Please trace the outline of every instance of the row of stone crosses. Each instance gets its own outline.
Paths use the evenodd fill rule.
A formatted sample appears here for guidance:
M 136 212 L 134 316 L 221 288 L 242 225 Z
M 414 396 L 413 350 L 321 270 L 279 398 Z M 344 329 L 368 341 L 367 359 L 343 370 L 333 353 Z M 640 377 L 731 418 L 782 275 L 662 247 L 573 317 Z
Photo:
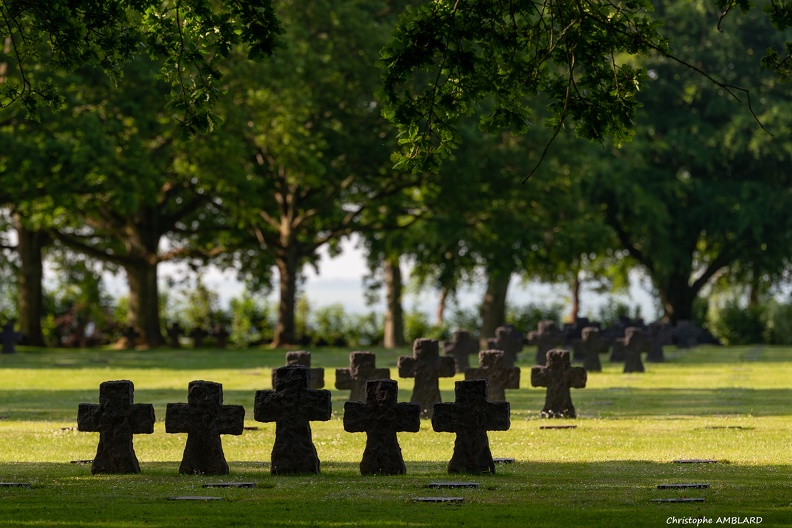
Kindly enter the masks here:
M 519 367 L 500 369 L 508 372 L 492 376 L 505 357 L 503 350 L 481 351 L 481 368 L 466 370 L 466 380 L 455 382 L 455 402 L 441 403 L 438 377 L 455 375 L 455 363 L 452 357 L 440 357 L 438 341 L 418 338 L 415 343 L 413 355 L 399 357 L 399 376 L 416 378 L 411 403 L 397 403 L 398 384 L 389 377 L 389 369 L 376 369 L 374 353 L 352 352 L 349 369 L 337 369 L 336 387 L 351 390 L 350 400 L 345 403 L 343 421 L 346 432 L 366 432 L 367 440 L 360 467 L 361 474 L 405 474 L 406 470 L 396 432 L 419 432 L 421 417 L 430 418 L 434 431 L 456 433 L 453 455 L 448 465 L 448 473 L 495 473 L 495 467 L 486 432 L 508 430 L 510 426 L 510 404 L 504 400 L 504 386 L 519 380 Z M 254 403 L 254 420 L 276 423 L 275 439 L 271 455 L 271 474 L 319 473 L 320 464 L 312 439 L 310 421 L 328 421 L 331 417 L 331 392 L 310 387 L 323 384 L 323 371 L 310 368 L 310 353 L 303 351 L 287 352 L 287 365 L 273 370 L 273 390 L 256 391 Z M 189 383 L 187 403 L 169 403 L 166 408 L 165 433 L 188 433 L 179 473 L 185 474 L 225 475 L 230 471 L 223 452 L 220 434 L 242 435 L 245 412 L 243 405 L 223 405 L 222 384 L 200 380 Z M 81 403 L 78 410 L 78 431 L 100 432 L 98 448 L 92 463 L 92 473 L 136 473 L 140 471 L 132 440 L 134 434 L 153 433 L 154 409 L 151 404 L 134 404 L 134 385 L 128 380 L 106 381 L 100 385 L 99 404 Z M 567 350 L 558 349 L 547 352 L 547 365 L 532 367 L 532 385 L 548 387 L 542 417 L 576 417 L 569 388 L 586 386 L 586 370 L 571 366 Z

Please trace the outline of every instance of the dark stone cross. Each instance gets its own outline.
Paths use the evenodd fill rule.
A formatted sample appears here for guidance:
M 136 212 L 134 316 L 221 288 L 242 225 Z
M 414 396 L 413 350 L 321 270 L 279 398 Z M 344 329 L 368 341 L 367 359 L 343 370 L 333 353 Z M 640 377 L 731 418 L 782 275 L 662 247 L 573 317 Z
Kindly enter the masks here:
M 216 348 L 225 349 L 227 345 L 227 340 L 230 334 L 225 327 L 221 324 L 216 324 L 213 328 L 211 334 L 215 341 Z
M 80 403 L 78 409 L 78 431 L 99 432 L 100 436 L 97 452 L 92 464 L 92 474 L 101 474 L 140 473 L 140 466 L 133 447 L 133 434 L 153 434 L 154 420 L 154 407 L 150 404 L 133 404 L 134 394 L 134 386 L 130 380 L 119 380 L 100 383 L 100 404 Z
M 625 329 L 625 336 L 623 340 L 624 359 L 625 363 L 623 371 L 625 373 L 644 372 L 645 370 L 641 358 L 641 353 L 645 350 L 647 345 L 641 328 L 633 327 Z
M 444 342 L 444 352 L 446 356 L 452 356 L 455 360 L 455 364 L 456 372 L 463 372 L 470 367 L 469 360 L 469 355 L 477 353 L 479 348 L 478 343 L 472 339 L 469 332 L 464 330 L 459 330 L 452 333 L 451 340 Z
M 504 367 L 505 355 L 503 351 L 497 350 L 489 350 L 479 352 L 479 368 L 468 368 L 465 372 L 465 380 L 482 379 L 488 380 L 488 400 L 495 401 L 506 401 L 505 394 L 505 389 L 518 389 L 520 381 L 520 369 L 517 367 Z
M 529 344 L 537 346 L 536 360 L 535 361 L 537 365 L 546 365 L 547 352 L 558 347 L 562 347 L 564 343 L 564 336 L 563 332 L 559 331 L 556 326 L 555 321 L 551 320 L 544 320 L 538 322 L 537 331 L 529 332 L 528 339 Z
M 348 401 L 364 401 L 366 397 L 366 384 L 368 380 L 377 379 L 386 379 L 390 378 L 390 370 L 387 368 L 376 368 L 376 357 L 374 353 L 363 351 L 350 352 L 349 361 L 349 367 L 336 369 L 336 378 L 335 387 L 340 390 L 351 390 Z
M 454 432 L 456 436 L 453 455 L 448 465 L 448 473 L 495 473 L 495 466 L 489 446 L 487 431 L 504 431 L 510 429 L 510 406 L 508 402 L 497 402 L 487 401 L 487 380 L 468 380 L 455 382 L 455 403 L 439 403 L 434 406 L 434 415 L 432 419 L 432 426 L 435 432 Z
M 307 351 L 301 350 L 299 351 L 288 351 L 285 355 L 285 361 L 286 365 L 301 365 L 309 368 L 310 380 L 309 385 L 311 389 L 320 389 L 324 387 L 324 368 L 311 368 L 311 353 Z M 272 386 L 275 387 L 275 377 L 277 369 L 272 369 Z
M 670 324 L 666 323 L 657 322 L 648 324 L 647 331 L 647 362 L 665 362 L 664 350 L 664 346 L 672 344 L 672 334 L 673 330 Z
M 169 346 L 172 348 L 181 348 L 181 345 L 179 339 L 184 332 L 182 328 L 178 322 L 175 322 L 167 328 L 167 333 L 169 340 Z
M 132 349 L 136 347 L 137 340 L 140 336 L 140 334 L 134 327 L 130 326 L 123 327 L 122 334 L 123 339 L 122 344 L 123 348 L 128 349 Z
M 575 344 L 575 351 L 581 354 L 583 362 L 583 368 L 588 372 L 601 372 L 602 368 L 599 356 L 601 354 L 607 353 L 609 348 L 607 341 L 602 338 L 599 328 L 591 326 L 583 329 L 581 335 L 581 340 Z
M 331 417 L 331 394 L 329 390 L 314 390 L 309 388 L 309 368 L 299 365 L 292 365 L 276 369 L 275 390 L 257 391 L 255 396 L 254 419 L 260 422 L 276 422 L 275 440 L 271 456 L 271 474 L 303 474 L 320 472 L 320 462 L 312 438 L 310 421 L 328 421 Z
M 204 343 L 204 339 L 209 335 L 209 332 L 203 328 L 199 326 L 192 328 L 188 336 L 193 339 L 193 344 L 194 348 L 199 348 L 203 347 Z
M 366 383 L 366 402 L 351 401 L 345 402 L 343 423 L 346 432 L 365 432 L 368 437 L 360 466 L 361 475 L 381 474 L 386 475 L 406 474 L 406 468 L 397 437 L 397 432 L 418 432 L 420 428 L 420 406 L 416 403 L 397 403 L 398 389 L 397 381 L 388 379 L 370 380 Z
M 165 425 L 166 433 L 188 433 L 179 474 L 227 475 L 230 471 L 222 447 L 221 434 L 241 435 L 243 431 L 245 410 L 242 405 L 223 405 L 223 392 L 221 384 L 209 381 L 196 380 L 188 384 L 188 403 L 167 403 Z
M 523 350 L 523 337 L 521 333 L 517 331 L 512 325 L 504 325 L 496 328 L 496 337 L 492 339 L 487 339 L 487 347 L 491 350 L 500 350 L 504 352 L 504 367 L 513 367 L 517 360 L 517 354 Z
M 587 375 L 585 369 L 580 367 L 571 367 L 569 352 L 563 349 L 555 349 L 547 352 L 547 366 L 536 366 L 531 369 L 531 386 L 547 387 L 545 405 L 541 413 L 542 418 L 576 418 L 576 413 L 571 399 L 570 388 L 582 388 L 586 387 Z
M 415 340 L 413 350 L 413 356 L 399 356 L 397 363 L 399 377 L 415 378 L 414 389 L 410 400 L 421 405 L 421 415 L 425 418 L 431 418 L 433 411 L 434 404 L 442 401 L 439 388 L 439 377 L 453 377 L 455 373 L 455 360 L 451 357 L 439 357 L 439 344 L 436 340 L 420 338 Z
M 0 336 L 2 343 L 2 354 L 14 354 L 16 351 L 15 346 L 17 342 L 21 340 L 22 336 L 20 333 L 14 331 L 14 323 L 10 321 L 3 326 Z

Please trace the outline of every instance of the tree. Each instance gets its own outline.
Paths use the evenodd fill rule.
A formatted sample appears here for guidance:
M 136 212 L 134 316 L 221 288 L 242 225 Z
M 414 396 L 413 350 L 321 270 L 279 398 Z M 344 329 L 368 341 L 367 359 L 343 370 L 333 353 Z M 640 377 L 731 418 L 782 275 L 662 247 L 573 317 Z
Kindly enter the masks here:
M 303 266 L 316 260 L 319 247 L 337 244 L 342 238 L 361 228 L 361 216 L 365 210 L 378 207 L 383 201 L 416 183 L 416 178 L 390 172 L 386 125 L 373 96 L 378 80 L 375 64 L 377 51 L 388 30 L 393 13 L 386 2 L 367 0 L 347 1 L 325 0 L 308 4 L 285 3 L 279 13 L 288 30 L 284 37 L 289 46 L 264 65 L 239 64 L 227 77 L 230 96 L 225 113 L 227 125 L 223 131 L 238 163 L 226 169 L 240 172 L 237 197 L 230 202 L 237 211 L 238 222 L 252 232 L 257 246 L 252 252 L 240 252 L 244 265 L 275 261 L 279 277 L 280 304 L 273 347 L 296 341 L 294 313 L 298 276 Z
M 700 64 L 720 65 L 724 80 L 731 85 L 751 86 L 757 119 L 775 133 L 773 137 L 758 128 L 752 116 L 734 110 L 728 94 L 714 88 L 707 80 L 692 72 L 684 71 L 666 57 L 656 56 L 642 61 L 652 80 L 640 98 L 645 106 L 641 116 L 646 123 L 632 144 L 620 150 L 611 149 L 603 161 L 589 163 L 595 171 L 588 190 L 601 204 L 606 219 L 633 260 L 645 269 L 658 291 L 668 321 L 672 322 L 693 317 L 693 303 L 704 287 L 731 268 L 781 270 L 788 261 L 792 244 L 792 224 L 787 213 L 791 205 L 789 167 L 792 160 L 792 130 L 786 118 L 792 110 L 785 87 L 770 72 L 763 72 L 745 50 L 760 50 L 779 45 L 777 34 L 756 14 L 733 20 L 729 33 L 719 33 L 709 22 L 716 13 L 702 1 L 692 4 L 693 9 L 671 2 L 658 6 L 658 16 L 662 17 L 679 53 L 693 57 Z
M 403 16 L 394 31 L 391 43 L 381 52 L 384 71 L 383 89 L 386 115 L 399 130 L 400 150 L 396 159 L 399 168 L 421 171 L 437 168 L 459 144 L 458 124 L 478 110 L 482 102 L 493 101 L 492 108 L 481 117 L 480 126 L 485 132 L 504 129 L 521 134 L 528 131 L 541 93 L 550 99 L 551 114 L 544 120 L 556 132 L 566 127 L 574 128 L 580 137 L 619 144 L 632 137 L 639 103 L 636 96 L 646 80 L 643 69 L 634 67 L 628 57 L 656 52 L 686 64 L 701 73 L 717 68 L 713 63 L 694 64 L 685 54 L 669 49 L 662 15 L 654 16 L 651 0 L 612 2 L 608 0 L 581 0 L 569 3 L 550 0 L 474 0 L 470 1 L 444 0 L 423 3 Z M 776 44 L 762 63 L 783 75 L 790 73 L 792 42 Z M 792 1 L 776 0 L 762 4 L 780 32 L 792 25 Z M 752 3 L 748 0 L 710 0 L 710 27 L 714 28 L 735 6 L 747 11 Z M 708 78 L 737 97 L 740 88 Z M 716 4 L 724 14 L 713 12 Z
M 122 77 L 125 64 L 141 55 L 162 61 L 161 78 L 172 88 L 168 96 L 173 112 L 178 115 L 187 133 L 210 130 L 216 121 L 212 108 L 220 92 L 214 83 L 222 76 L 218 66 L 235 46 L 243 45 L 250 59 L 260 59 L 271 54 L 279 44 L 280 25 L 270 0 L 178 0 L 174 2 L 155 0 L 13 0 L 0 3 L 0 42 L 4 43 L 2 62 L 6 62 L 7 81 L 0 84 L 0 108 L 20 103 L 33 116 L 38 115 L 41 104 L 60 108 L 64 98 L 57 85 L 44 76 L 37 79 L 30 73 L 42 68 L 50 72 L 72 72 L 86 66 L 100 67 L 116 80 Z

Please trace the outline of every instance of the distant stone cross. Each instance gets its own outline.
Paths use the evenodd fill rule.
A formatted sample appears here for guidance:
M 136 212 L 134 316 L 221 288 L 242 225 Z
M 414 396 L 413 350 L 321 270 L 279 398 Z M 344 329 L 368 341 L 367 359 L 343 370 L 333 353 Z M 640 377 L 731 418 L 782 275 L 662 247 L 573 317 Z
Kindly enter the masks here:
M 307 351 L 301 350 L 299 351 L 288 351 L 285 356 L 285 361 L 286 365 L 302 365 L 309 368 L 310 380 L 309 385 L 311 389 L 320 389 L 324 387 L 324 368 L 311 368 L 311 353 Z M 272 386 L 275 387 L 275 377 L 277 369 L 272 369 Z
M 515 329 L 512 325 L 504 325 L 496 328 L 496 337 L 493 339 L 488 339 L 487 342 L 488 349 L 493 350 L 500 350 L 504 352 L 503 366 L 507 367 L 513 367 L 517 360 L 517 354 L 523 350 L 523 335 Z
M 122 331 L 123 340 L 122 345 L 125 349 L 131 349 L 135 347 L 137 342 L 138 337 L 140 337 L 140 333 L 132 326 L 126 326 Z
M 320 462 L 312 438 L 310 421 L 328 421 L 331 416 L 331 391 L 309 389 L 309 375 L 308 368 L 300 365 L 292 365 L 276 369 L 275 390 L 257 391 L 255 396 L 254 419 L 260 422 L 276 422 L 275 440 L 271 456 L 271 474 L 285 474 L 320 473 Z
M 188 403 L 167 403 L 165 425 L 166 433 L 188 433 L 179 474 L 227 475 L 230 471 L 222 447 L 221 434 L 241 435 L 243 431 L 245 410 L 242 405 L 223 405 L 223 393 L 221 384 L 209 381 L 191 381 L 188 386 Z
M 102 382 L 100 386 L 100 404 L 80 403 L 78 409 L 78 431 L 99 432 L 100 436 L 97 453 L 92 463 L 92 474 L 140 473 L 140 466 L 133 447 L 133 434 L 153 434 L 154 418 L 154 409 L 152 404 L 133 404 L 134 394 L 134 387 L 132 382 L 128 380 Z
M 564 333 L 558 330 L 553 320 L 544 320 L 539 322 L 537 326 L 538 330 L 529 333 L 529 343 L 537 346 L 536 361 L 536 365 L 546 365 L 547 352 L 557 347 L 563 346 L 564 342 Z
M 221 324 L 216 324 L 212 330 L 212 336 L 214 337 L 215 343 L 216 348 L 225 349 L 227 345 L 227 340 L 230 334 L 226 328 Z
M 349 354 L 349 367 L 336 369 L 336 378 L 335 387 L 340 390 L 351 390 L 348 401 L 364 401 L 366 397 L 366 384 L 368 380 L 377 379 L 386 379 L 390 378 L 390 370 L 387 368 L 376 368 L 376 357 L 374 353 L 362 351 L 356 351 Z
M 641 353 L 646 350 L 647 345 L 641 328 L 633 327 L 625 329 L 624 345 L 623 345 L 625 365 L 624 366 L 623 373 L 643 372 L 645 371 L 643 363 L 641 359 Z
M 199 348 L 203 347 L 204 343 L 204 339 L 209 335 L 209 332 L 200 326 L 196 326 L 190 331 L 189 335 L 193 340 L 193 344 L 194 348 Z
M 184 332 L 182 328 L 178 322 L 175 322 L 167 328 L 167 334 L 169 338 L 169 346 L 172 348 L 181 348 L 181 345 L 179 339 Z
M 453 357 L 439 357 L 439 341 L 424 338 L 415 340 L 413 350 L 413 356 L 400 356 L 397 361 L 398 373 L 400 377 L 415 378 L 414 388 L 411 401 L 421 405 L 421 415 L 425 418 L 431 418 L 433 411 L 434 404 L 442 401 L 439 388 L 439 377 L 453 377 L 455 373 L 455 363 Z
M 495 466 L 489 446 L 487 431 L 495 430 L 504 431 L 510 429 L 510 406 L 508 402 L 497 402 L 487 401 L 487 380 L 467 380 L 455 382 L 455 403 L 439 403 L 435 405 L 432 425 L 435 432 L 454 432 L 456 436 L 453 455 L 448 465 L 448 473 L 495 473 Z
M 515 389 L 519 388 L 520 376 L 520 369 L 517 367 L 504 367 L 505 356 L 503 351 L 497 350 L 488 350 L 479 353 L 479 368 L 468 368 L 465 372 L 465 380 L 484 379 L 488 381 L 488 400 L 495 401 L 506 401 L 505 394 L 505 389 Z
M 17 342 L 21 340 L 22 336 L 21 334 L 14 331 L 14 323 L 10 321 L 4 325 L 0 334 L 2 341 L 2 354 L 14 354 L 16 351 L 15 346 Z
M 547 366 L 536 366 L 531 369 L 531 386 L 547 387 L 545 405 L 541 412 L 543 418 L 576 418 L 576 413 L 571 399 L 570 388 L 582 388 L 586 387 L 587 375 L 585 369 L 580 367 L 572 367 L 570 363 L 569 351 L 562 349 L 555 349 L 547 352 Z
M 575 349 L 581 352 L 583 359 L 583 368 L 588 372 L 602 372 L 602 367 L 599 355 L 607 352 L 609 347 L 607 343 L 601 336 L 599 328 L 591 326 L 582 329 L 582 339 L 576 345 Z
M 455 368 L 458 373 L 463 372 L 470 367 L 469 360 L 469 355 L 477 353 L 479 348 L 477 342 L 471 338 L 470 333 L 464 330 L 459 330 L 452 333 L 451 340 L 444 342 L 444 352 L 446 356 L 452 356 L 455 360 Z
M 367 436 L 366 446 L 360 466 L 360 471 L 362 475 L 378 474 L 389 475 L 406 474 L 406 469 L 396 432 L 418 432 L 420 428 L 420 405 L 416 403 L 397 403 L 398 389 L 397 381 L 388 379 L 370 380 L 366 383 L 366 402 L 351 401 L 345 402 L 343 423 L 346 432 L 365 432 Z

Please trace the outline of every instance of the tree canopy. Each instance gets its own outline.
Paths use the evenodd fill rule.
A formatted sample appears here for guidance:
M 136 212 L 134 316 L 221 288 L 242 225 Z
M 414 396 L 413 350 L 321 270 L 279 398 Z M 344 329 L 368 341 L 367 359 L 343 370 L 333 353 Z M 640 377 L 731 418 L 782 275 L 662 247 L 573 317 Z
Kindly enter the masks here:
M 100 67 L 113 78 L 122 77 L 124 65 L 136 55 L 145 54 L 162 62 L 161 76 L 172 87 L 168 99 L 174 113 L 189 133 L 211 129 L 216 120 L 212 107 L 220 92 L 215 83 L 221 76 L 218 64 L 237 45 L 244 46 L 250 59 L 259 59 L 270 55 L 279 44 L 280 25 L 270 0 L 180 0 L 172 1 L 150 0 L 4 0 L 0 5 L 0 50 L 6 61 L 5 72 L 0 70 L 0 77 L 7 77 L 0 85 L 0 108 L 19 102 L 35 117 L 41 105 L 60 107 L 63 103 L 63 96 L 48 74 L 51 70 L 72 71 L 87 65 Z

